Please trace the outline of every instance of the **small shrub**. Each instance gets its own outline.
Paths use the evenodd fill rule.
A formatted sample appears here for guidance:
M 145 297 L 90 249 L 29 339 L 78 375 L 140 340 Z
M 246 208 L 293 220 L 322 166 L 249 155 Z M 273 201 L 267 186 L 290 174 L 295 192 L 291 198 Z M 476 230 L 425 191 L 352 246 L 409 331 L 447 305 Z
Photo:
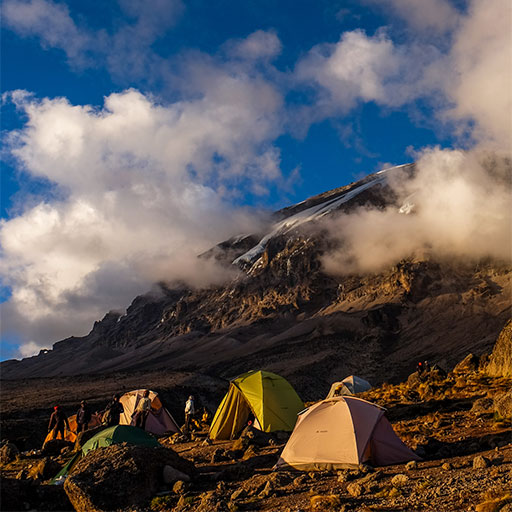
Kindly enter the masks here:
M 173 495 L 167 495 L 165 496 L 161 496 L 153 498 L 150 504 L 150 509 L 153 511 L 164 512 L 173 510 L 176 504 L 176 497 Z

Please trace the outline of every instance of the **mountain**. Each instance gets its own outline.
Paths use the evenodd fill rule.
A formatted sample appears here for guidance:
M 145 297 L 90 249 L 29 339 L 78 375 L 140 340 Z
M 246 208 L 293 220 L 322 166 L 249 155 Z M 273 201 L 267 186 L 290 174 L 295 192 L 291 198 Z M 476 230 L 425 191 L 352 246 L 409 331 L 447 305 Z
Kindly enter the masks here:
M 53 349 L 19 361 L 6 361 L 0 366 L 3 379 L 162 369 L 196 371 L 229 378 L 252 368 L 264 368 L 291 378 L 305 390 L 314 388 L 317 382 L 330 382 L 350 374 L 357 374 L 374 382 L 399 379 L 410 373 L 418 359 L 429 359 L 449 368 L 470 352 L 490 352 L 494 341 L 511 313 L 511 268 L 493 261 L 438 261 L 429 256 L 409 258 L 377 273 L 335 276 L 326 274 L 321 259 L 336 243 L 328 235 L 324 221 L 362 207 L 381 209 L 392 205 L 405 214 L 414 215 L 414 205 L 400 202 L 389 182 L 398 175 L 409 179 L 416 171 L 413 163 L 378 172 L 352 184 L 315 196 L 275 213 L 267 230 L 261 233 L 237 235 L 200 255 L 200 260 L 212 259 L 225 268 L 239 268 L 240 272 L 224 285 L 192 290 L 183 284 L 160 283 L 152 292 L 136 298 L 124 314 L 110 312 L 84 337 L 72 337 L 54 344 Z

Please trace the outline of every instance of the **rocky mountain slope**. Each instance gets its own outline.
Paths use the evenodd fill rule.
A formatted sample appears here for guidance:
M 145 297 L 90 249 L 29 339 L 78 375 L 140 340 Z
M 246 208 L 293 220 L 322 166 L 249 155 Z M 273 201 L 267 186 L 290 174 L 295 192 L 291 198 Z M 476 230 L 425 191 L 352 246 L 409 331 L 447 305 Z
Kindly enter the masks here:
M 84 337 L 67 339 L 54 344 L 53 349 L 20 361 L 7 361 L 1 364 L 2 379 L 72 375 L 80 373 L 170 369 L 201 372 L 222 377 L 230 377 L 253 368 L 265 368 L 291 378 L 301 388 L 306 399 L 335 379 L 354 373 L 374 382 L 399 379 L 408 374 L 418 358 L 431 360 L 450 367 L 470 351 L 480 354 L 488 351 L 511 314 L 511 267 L 491 261 L 438 261 L 427 255 L 404 260 L 392 267 L 375 274 L 332 276 L 323 271 L 322 257 L 334 244 L 325 231 L 323 221 L 362 206 L 381 208 L 391 205 L 407 213 L 411 210 L 400 202 L 388 182 L 397 172 L 406 177 L 415 174 L 414 164 L 382 171 L 350 185 L 321 194 L 276 213 L 271 226 L 263 233 L 236 236 L 201 255 L 201 259 L 213 259 L 223 266 L 240 268 L 241 272 L 225 285 L 193 290 L 182 284 L 161 283 L 150 293 L 136 298 L 124 314 L 110 312 Z

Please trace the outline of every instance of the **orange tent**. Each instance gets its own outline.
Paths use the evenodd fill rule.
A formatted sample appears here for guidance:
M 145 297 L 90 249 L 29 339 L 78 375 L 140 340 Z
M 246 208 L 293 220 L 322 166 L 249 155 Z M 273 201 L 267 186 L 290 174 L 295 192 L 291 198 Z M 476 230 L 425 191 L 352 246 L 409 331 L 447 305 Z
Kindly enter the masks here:
M 76 414 L 68 418 L 69 426 L 69 430 L 65 428 L 64 435 L 64 440 L 66 440 L 74 443 L 77 439 L 76 430 L 77 432 Z M 101 414 L 93 413 L 88 425 L 89 429 L 91 429 L 101 425 Z M 54 432 L 52 429 L 48 434 L 44 442 L 54 439 Z M 56 433 L 56 439 L 61 439 L 60 433 Z

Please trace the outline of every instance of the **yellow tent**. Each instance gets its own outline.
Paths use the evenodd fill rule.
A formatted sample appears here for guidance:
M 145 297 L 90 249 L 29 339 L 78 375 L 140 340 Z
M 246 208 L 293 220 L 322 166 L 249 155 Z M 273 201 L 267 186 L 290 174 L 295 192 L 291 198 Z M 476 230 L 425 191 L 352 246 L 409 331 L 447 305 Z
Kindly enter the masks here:
M 282 430 L 287 431 L 292 431 L 296 422 L 298 413 L 305 408 L 304 404 L 290 384 L 283 378 L 273 373 L 264 371 L 250 371 L 231 381 L 229 389 L 216 412 L 211 425 L 209 434 L 211 439 L 232 439 L 244 428 L 251 413 L 255 416 L 255 426 L 266 432 Z

